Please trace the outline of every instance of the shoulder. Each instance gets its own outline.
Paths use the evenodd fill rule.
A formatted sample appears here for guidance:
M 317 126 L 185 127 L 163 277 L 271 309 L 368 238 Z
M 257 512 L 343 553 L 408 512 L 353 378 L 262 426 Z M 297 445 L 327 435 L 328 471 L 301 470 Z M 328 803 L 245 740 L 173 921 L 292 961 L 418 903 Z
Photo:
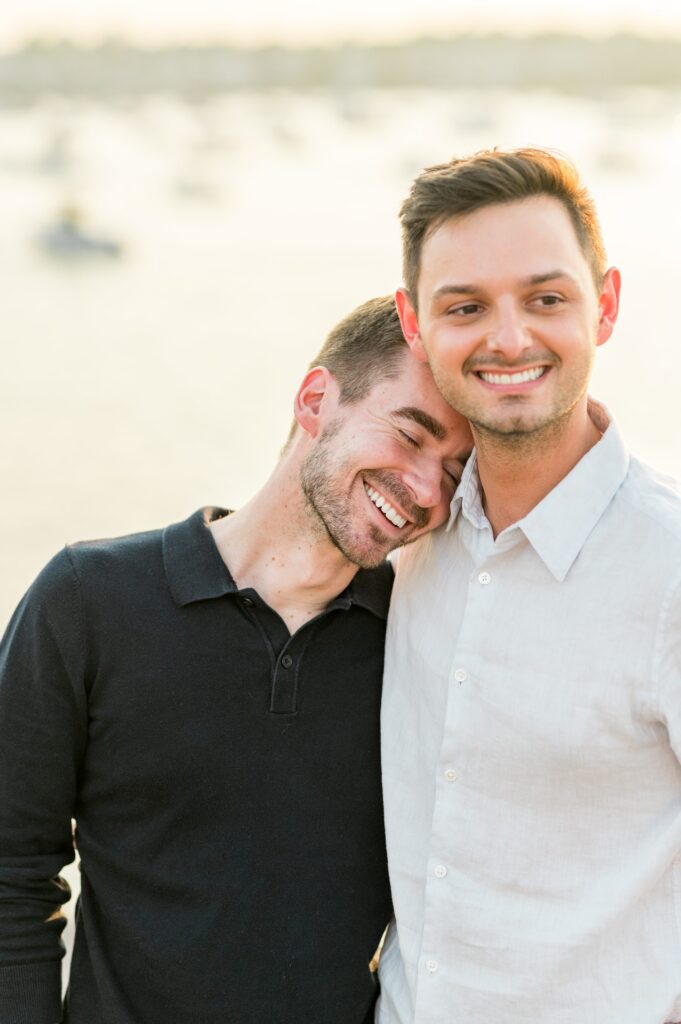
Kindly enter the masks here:
M 129 592 L 135 581 L 156 577 L 163 572 L 162 545 L 163 530 L 155 530 L 116 538 L 82 541 L 66 545 L 49 560 L 31 584 L 17 610 L 52 621 L 59 621 L 70 616 L 94 595 L 100 595 L 114 603 L 123 589 Z
M 162 543 L 164 528 L 152 530 L 111 538 L 82 541 L 67 545 L 63 554 L 70 562 L 76 575 L 80 580 L 102 575 L 111 578 L 111 574 L 122 572 L 128 573 L 132 570 L 145 570 L 162 561 Z
M 593 539 L 600 545 L 603 557 L 608 560 L 608 578 L 621 571 L 625 573 L 627 588 L 633 598 L 652 612 L 657 609 L 662 622 L 681 599 L 681 495 L 678 482 L 632 456 L 626 477 L 602 519 Z M 678 623 L 679 611 L 678 607 L 674 617 Z
M 620 490 L 619 503 L 632 517 L 635 524 L 648 532 L 652 531 L 659 544 L 674 550 L 681 547 L 681 485 L 673 478 L 658 471 L 633 456 L 630 461 L 629 470 Z
M 50 615 L 53 610 L 63 609 L 76 600 L 79 580 L 67 548 L 62 548 L 45 565 L 34 580 L 25 594 L 17 610 L 28 610 L 33 613 Z

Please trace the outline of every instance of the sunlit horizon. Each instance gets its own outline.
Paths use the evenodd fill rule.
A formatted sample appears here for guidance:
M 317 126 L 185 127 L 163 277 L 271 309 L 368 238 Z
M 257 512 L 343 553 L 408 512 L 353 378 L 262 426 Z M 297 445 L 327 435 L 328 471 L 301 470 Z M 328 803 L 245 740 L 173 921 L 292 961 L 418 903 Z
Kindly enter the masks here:
M 569 10 L 553 10 L 540 0 L 518 0 L 511 13 L 507 5 L 496 0 L 482 0 L 473 12 L 456 12 L 446 0 L 423 0 L 417 11 L 413 3 L 377 0 L 369 7 L 360 0 L 348 0 L 342 6 L 334 1 L 322 7 L 302 2 L 283 8 L 272 0 L 262 0 L 256 6 L 226 7 L 215 0 L 197 0 L 191 6 L 177 0 L 150 0 L 142 6 L 131 0 L 101 0 L 95 7 L 87 0 L 64 0 L 56 6 L 49 0 L 24 0 L 21 9 L 0 11 L 0 48 L 14 50 L 35 39 L 65 39 L 90 46 L 111 37 L 139 46 L 157 47 L 178 44 L 228 43 L 245 47 L 278 44 L 292 46 L 330 45 L 340 43 L 392 43 L 425 36 L 453 36 L 466 33 L 524 35 L 559 32 L 601 36 L 629 33 L 652 36 L 681 37 L 681 9 L 671 11 L 666 0 L 649 0 L 644 7 L 638 2 L 573 0 Z

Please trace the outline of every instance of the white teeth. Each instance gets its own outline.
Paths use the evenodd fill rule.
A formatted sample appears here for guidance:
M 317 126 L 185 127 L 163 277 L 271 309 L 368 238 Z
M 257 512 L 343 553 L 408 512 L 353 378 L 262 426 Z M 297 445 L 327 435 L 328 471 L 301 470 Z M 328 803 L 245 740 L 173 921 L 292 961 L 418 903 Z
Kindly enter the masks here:
M 406 525 L 407 520 L 396 512 L 383 496 L 365 483 L 365 491 L 377 508 L 379 508 L 390 522 L 397 527 L 401 528 Z
M 513 373 L 491 373 L 480 371 L 479 376 L 487 383 L 498 385 L 509 385 L 523 383 L 535 380 L 542 376 L 545 372 L 545 368 L 540 367 L 530 369 Z

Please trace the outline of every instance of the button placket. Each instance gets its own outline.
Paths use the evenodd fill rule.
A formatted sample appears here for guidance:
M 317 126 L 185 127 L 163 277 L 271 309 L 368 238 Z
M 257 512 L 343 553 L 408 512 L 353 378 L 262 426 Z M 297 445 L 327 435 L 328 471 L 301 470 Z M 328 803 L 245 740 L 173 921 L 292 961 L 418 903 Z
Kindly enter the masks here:
M 480 697 L 480 663 L 479 652 L 482 633 L 480 624 L 486 622 L 494 589 L 498 567 L 492 562 L 493 573 L 483 562 L 471 566 L 463 607 L 457 618 L 457 637 L 448 656 L 448 666 L 446 702 L 446 722 L 438 758 L 433 764 L 436 774 L 436 785 L 426 873 L 423 929 L 420 950 L 420 972 L 433 976 L 433 980 L 418 987 L 416 999 L 416 1020 L 427 1016 L 432 985 L 437 986 L 442 965 L 438 957 L 446 947 L 448 926 L 446 917 L 458 883 L 458 876 L 448 862 L 450 850 L 444 836 L 450 835 L 453 823 L 459 823 L 467 817 L 470 795 L 463 781 L 469 768 L 464 758 L 459 764 L 457 737 L 459 729 L 465 734 L 471 720 L 477 713 Z
M 270 712 L 277 714 L 294 714 L 297 710 L 297 679 L 299 663 L 288 653 L 281 654 L 275 667 L 271 693 Z

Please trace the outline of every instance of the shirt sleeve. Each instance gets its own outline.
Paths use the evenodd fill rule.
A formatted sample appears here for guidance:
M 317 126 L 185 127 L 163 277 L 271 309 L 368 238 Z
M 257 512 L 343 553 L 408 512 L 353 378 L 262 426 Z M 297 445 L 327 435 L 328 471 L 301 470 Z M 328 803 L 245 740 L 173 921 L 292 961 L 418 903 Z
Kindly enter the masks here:
M 657 698 L 656 705 L 659 716 L 666 725 L 671 746 L 677 758 L 681 763 L 681 580 L 671 588 L 661 612 L 659 629 L 655 647 L 653 676 L 657 683 Z
M 70 898 L 69 886 L 57 873 L 74 859 L 71 824 L 74 812 L 77 776 L 86 741 L 87 711 L 84 677 L 84 650 L 79 585 L 69 554 L 65 549 L 48 564 L 19 605 L 0 644 L 0 1021 L 4 1024 L 53 1024 L 61 1019 L 61 961 L 64 951 L 61 935 L 65 922 L 60 906 Z

